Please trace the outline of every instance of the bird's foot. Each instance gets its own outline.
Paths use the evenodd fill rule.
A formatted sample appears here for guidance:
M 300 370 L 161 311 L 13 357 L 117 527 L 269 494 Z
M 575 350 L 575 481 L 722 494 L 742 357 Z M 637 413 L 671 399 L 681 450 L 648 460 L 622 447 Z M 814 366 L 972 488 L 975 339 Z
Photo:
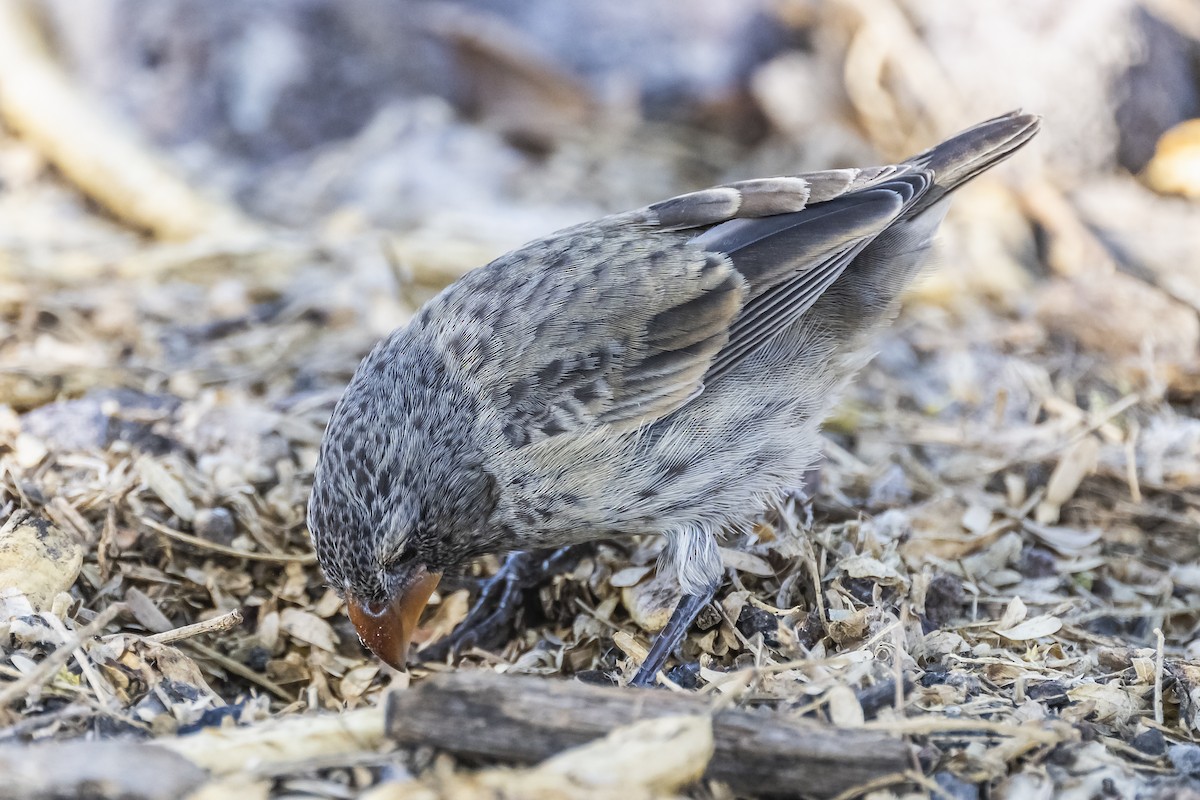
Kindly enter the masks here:
M 667 624 L 654 640 L 646 658 L 633 678 L 629 682 L 629 686 L 646 688 L 657 685 L 657 676 L 667 660 L 683 642 L 688 632 L 702 611 L 712 600 L 716 592 L 716 586 L 702 594 L 683 595 Z
M 567 569 L 582 556 L 579 547 L 565 547 L 553 550 L 515 552 L 508 555 L 498 572 L 483 582 L 476 600 L 465 618 L 450 635 L 420 650 L 421 659 L 428 661 L 440 661 L 474 647 L 492 648 L 500 646 L 506 641 L 522 607 L 522 595 L 528 590 L 537 588 L 549 577 Z

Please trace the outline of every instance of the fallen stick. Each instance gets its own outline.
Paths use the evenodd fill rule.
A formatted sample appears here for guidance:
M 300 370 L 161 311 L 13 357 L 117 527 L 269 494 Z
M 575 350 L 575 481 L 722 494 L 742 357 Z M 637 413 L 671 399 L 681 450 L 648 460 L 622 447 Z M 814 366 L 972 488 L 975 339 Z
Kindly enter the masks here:
M 835 728 L 770 712 L 739 709 L 711 710 L 710 699 L 701 695 L 595 686 L 581 683 L 476 671 L 449 673 L 428 679 L 407 690 L 394 692 L 388 697 L 386 715 L 388 736 L 400 744 L 433 746 L 459 754 L 492 758 L 507 762 L 531 763 L 604 736 L 614 729 L 644 719 L 680 715 L 711 714 L 715 751 L 704 777 L 726 782 L 736 794 L 828 797 L 911 766 L 911 748 L 899 738 L 880 733 Z
M 498 798 L 520 798 L 524 800 L 666 800 L 679 797 L 678 792 L 700 779 L 713 750 L 711 725 L 707 716 L 660 717 L 613 730 L 608 736 L 565 751 L 537 765 L 523 768 L 496 767 L 477 771 L 431 771 L 417 780 L 381 784 L 361 795 L 361 800 L 494 800 Z
M 382 709 L 370 708 L 339 715 L 310 715 L 235 730 L 214 730 L 151 742 L 117 741 L 79 741 L 0 747 L 0 800 L 75 796 L 136 797 L 148 800 L 172 800 L 203 784 L 213 797 L 224 797 L 222 779 L 249 780 L 351 762 L 384 746 Z M 381 785 L 374 791 L 390 800 L 428 800 L 432 797 L 469 800 L 501 797 L 564 800 L 655 800 L 668 797 L 699 779 L 713 751 L 711 725 L 707 715 L 649 719 L 616 730 L 579 748 L 567 750 L 533 767 L 518 769 L 500 767 L 478 771 L 431 772 L 420 779 Z
M 216 778 L 235 775 L 272 776 L 304 768 L 341 763 L 384 750 L 390 745 L 435 746 L 458 754 L 493 758 L 506 764 L 544 762 L 534 770 L 488 770 L 472 775 L 455 773 L 446 793 L 457 797 L 476 796 L 449 791 L 454 787 L 509 788 L 516 797 L 619 797 L 628 800 L 670 792 L 700 776 L 727 782 L 736 793 L 755 796 L 828 797 L 909 769 L 911 748 L 894 736 L 862 730 L 844 730 L 791 718 L 777 712 L 711 708 L 711 699 L 703 695 L 598 687 L 571 681 L 507 676 L 478 670 L 435 676 L 410 689 L 391 693 L 384 707 L 371 707 L 335 714 L 297 715 L 239 728 L 210 728 L 194 734 L 145 742 L 83 742 L 47 744 L 38 748 L 0 748 L 0 766 L 28 755 L 32 763 L 52 763 L 70 754 L 69 762 L 106 765 L 101 771 L 87 769 L 59 776 L 52 785 L 60 789 L 103 777 L 118 787 L 135 785 L 172 755 Z M 169 791 L 158 789 L 138 796 L 170 796 Z M 196 771 L 189 771 L 188 783 L 196 783 Z M 8 798 L 0 784 L 0 800 Z
M 241 624 L 243 620 L 243 616 L 239 608 L 220 616 L 188 625 L 148 635 L 144 638 L 159 644 L 167 644 L 200 635 L 231 630 Z

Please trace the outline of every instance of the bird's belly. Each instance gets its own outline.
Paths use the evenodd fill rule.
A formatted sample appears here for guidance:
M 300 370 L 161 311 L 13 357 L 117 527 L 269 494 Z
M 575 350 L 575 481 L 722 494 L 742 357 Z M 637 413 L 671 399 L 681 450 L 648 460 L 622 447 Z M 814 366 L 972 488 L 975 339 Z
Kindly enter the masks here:
M 627 436 L 621 441 L 560 442 L 561 448 L 548 448 L 553 440 L 539 443 L 525 467 L 516 469 L 503 493 L 502 506 L 510 524 L 528 546 L 553 546 L 615 536 L 685 530 L 716 530 L 750 525 L 773 499 L 800 486 L 803 473 L 817 457 L 819 417 L 812 417 L 786 401 L 764 401 L 753 405 L 733 403 L 722 414 L 698 412 L 677 417 L 668 428 L 648 434 Z

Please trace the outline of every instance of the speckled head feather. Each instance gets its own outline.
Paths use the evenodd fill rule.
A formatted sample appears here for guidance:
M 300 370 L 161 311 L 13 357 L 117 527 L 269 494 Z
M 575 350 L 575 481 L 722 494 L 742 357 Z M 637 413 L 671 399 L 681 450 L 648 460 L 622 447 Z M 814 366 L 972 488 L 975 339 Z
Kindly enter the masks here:
M 689 592 L 710 586 L 722 575 L 715 533 L 747 526 L 772 502 L 794 487 L 817 454 L 819 426 L 842 386 L 864 362 L 870 332 L 894 315 L 900 293 L 921 268 L 951 191 L 1024 146 L 1040 127 L 1038 117 L 1015 113 L 987 121 L 901 164 L 747 181 L 700 191 L 570 228 L 524 246 L 463 277 L 427 304 L 407 327 L 382 341 L 360 366 L 328 425 L 315 478 L 308 519 L 319 561 L 333 585 L 359 601 L 380 606 L 405 592 L 417 574 L 440 572 L 482 553 L 543 547 L 636 533 L 667 535 L 666 562 Z

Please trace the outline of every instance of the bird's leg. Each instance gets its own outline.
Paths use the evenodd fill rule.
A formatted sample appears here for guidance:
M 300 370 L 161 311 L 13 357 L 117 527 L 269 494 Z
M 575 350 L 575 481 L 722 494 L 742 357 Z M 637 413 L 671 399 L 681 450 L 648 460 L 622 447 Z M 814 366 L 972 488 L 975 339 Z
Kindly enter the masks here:
M 699 614 L 712 600 L 719 585 L 715 584 L 702 594 L 691 594 L 682 596 L 667 624 L 654 640 L 647 656 L 629 685 L 636 687 L 650 687 L 655 685 L 658 674 L 668 658 L 682 643 Z
M 424 648 L 419 655 L 429 661 L 440 660 L 474 646 L 498 646 L 519 612 L 521 596 L 526 590 L 537 587 L 547 578 L 568 568 L 582 556 L 580 547 L 563 547 L 554 550 L 512 552 L 508 555 L 497 573 L 483 582 L 475 602 L 465 618 L 450 635 Z

